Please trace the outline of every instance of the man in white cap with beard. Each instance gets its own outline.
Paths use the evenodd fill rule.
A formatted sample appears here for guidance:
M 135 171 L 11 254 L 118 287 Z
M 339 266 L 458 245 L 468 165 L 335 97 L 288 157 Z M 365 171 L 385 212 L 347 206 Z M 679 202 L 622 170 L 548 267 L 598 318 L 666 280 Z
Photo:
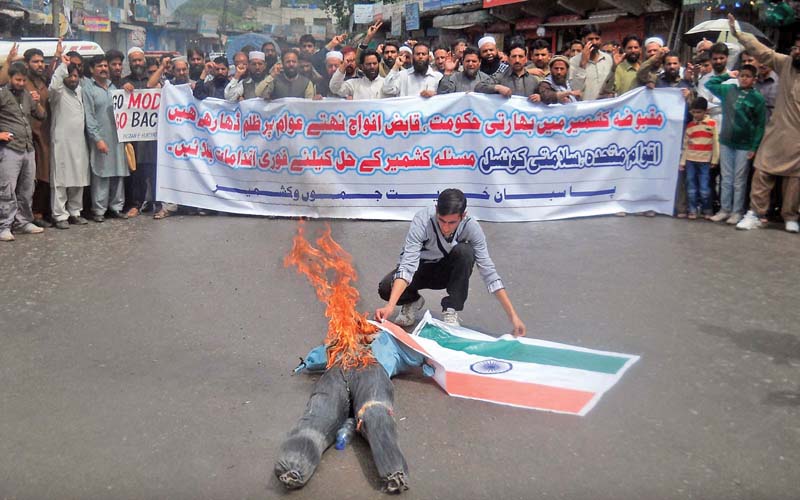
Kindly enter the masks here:
M 241 99 L 249 99 L 259 96 L 256 92 L 256 87 L 264 81 L 268 74 L 269 68 L 266 67 L 266 56 L 264 52 L 258 51 L 251 51 L 248 55 L 249 65 L 246 67 L 237 66 L 235 74 L 228 84 L 225 90 L 225 99 L 232 102 L 236 102 Z M 243 77 L 249 70 L 249 76 Z
M 325 60 L 325 65 L 326 73 L 317 86 L 317 94 L 323 97 L 338 97 L 330 90 L 330 80 L 342 64 L 344 57 L 341 51 L 335 50 L 331 50 L 326 53 Z
M 508 64 L 501 62 L 498 52 L 495 38 L 487 35 L 478 40 L 478 50 L 479 48 L 481 62 L 480 71 L 490 76 L 502 74 L 508 68 Z
M 402 96 L 415 96 L 430 97 L 435 95 L 440 81 L 443 75 L 430 67 L 430 52 L 427 44 L 420 42 L 414 46 L 412 68 L 402 69 L 407 56 L 405 52 L 401 52 L 397 59 L 393 68 L 384 80 L 383 93 L 389 97 Z

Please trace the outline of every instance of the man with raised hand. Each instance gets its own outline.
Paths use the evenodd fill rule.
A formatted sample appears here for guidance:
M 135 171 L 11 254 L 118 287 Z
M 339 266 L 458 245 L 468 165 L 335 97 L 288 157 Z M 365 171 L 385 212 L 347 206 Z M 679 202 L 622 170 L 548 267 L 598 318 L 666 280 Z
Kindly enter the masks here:
M 476 86 L 480 83 L 488 81 L 491 77 L 480 71 L 480 60 L 478 50 L 473 47 L 468 47 L 464 49 L 461 57 L 463 70 L 444 77 L 439 82 L 437 94 L 444 94 L 458 92 L 470 92 L 475 90 Z
M 602 41 L 602 30 L 596 25 L 587 25 L 582 31 L 584 45 L 581 53 L 571 58 L 570 63 L 569 78 L 572 89 L 580 90 L 584 101 L 588 101 L 613 96 L 613 76 L 609 79 L 609 75 L 613 74 L 614 60 L 611 55 L 601 51 Z
M 510 66 L 502 73 L 493 75 L 487 80 L 476 85 L 475 90 L 482 93 L 493 94 L 500 94 L 507 98 L 513 95 L 525 97 L 532 102 L 541 102 L 541 96 L 538 91 L 540 79 L 526 70 L 527 56 L 527 51 L 522 43 L 514 42 L 509 47 L 509 58 Z
M 408 69 L 402 69 L 405 62 L 405 54 L 401 53 L 398 57 L 393 68 L 384 80 L 383 93 L 388 96 L 415 96 L 430 97 L 436 94 L 436 90 L 443 75 L 430 67 L 429 48 L 427 44 L 420 42 L 414 45 L 412 67 Z
M 346 62 L 342 61 L 339 68 L 331 78 L 330 85 L 331 91 L 337 95 L 344 98 L 357 100 L 366 99 L 378 99 L 383 97 L 382 89 L 384 80 L 379 74 L 379 56 L 375 51 L 368 49 L 361 52 L 362 61 L 361 62 L 363 76 L 359 78 L 346 79 Z
M 772 67 L 779 76 L 779 85 L 775 108 L 765 130 L 764 136 L 756 154 L 750 196 L 750 209 L 737 225 L 737 229 L 747 230 L 762 227 L 766 222 L 766 216 L 769 205 L 771 192 L 778 177 L 782 178 L 783 194 L 781 214 L 784 220 L 786 231 L 796 233 L 800 231 L 798 223 L 798 209 L 800 205 L 800 116 L 800 96 L 797 91 L 800 86 L 800 36 L 796 36 L 790 55 L 780 54 L 762 44 L 751 34 L 738 31 L 735 24 L 735 18 L 729 14 L 730 30 L 748 52 L 754 56 L 760 64 Z

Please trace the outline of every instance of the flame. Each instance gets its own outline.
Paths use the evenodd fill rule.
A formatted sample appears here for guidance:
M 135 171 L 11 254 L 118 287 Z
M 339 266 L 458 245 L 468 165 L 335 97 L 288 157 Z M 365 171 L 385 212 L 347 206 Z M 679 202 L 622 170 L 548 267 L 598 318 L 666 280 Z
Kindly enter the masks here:
M 326 305 L 325 315 L 329 320 L 325 342 L 327 346 L 328 368 L 338 363 L 345 369 L 363 367 L 375 362 L 368 344 L 372 334 L 378 329 L 367 322 L 367 314 L 359 314 L 355 308 L 360 295 L 354 285 L 357 279 L 357 274 L 352 263 L 352 257 L 332 237 L 330 227 L 327 223 L 323 233 L 316 241 L 316 248 L 306 239 L 304 221 L 300 220 L 291 251 L 285 256 L 284 263 L 285 267 L 296 266 L 299 273 L 305 275 L 314 288 L 318 299 Z

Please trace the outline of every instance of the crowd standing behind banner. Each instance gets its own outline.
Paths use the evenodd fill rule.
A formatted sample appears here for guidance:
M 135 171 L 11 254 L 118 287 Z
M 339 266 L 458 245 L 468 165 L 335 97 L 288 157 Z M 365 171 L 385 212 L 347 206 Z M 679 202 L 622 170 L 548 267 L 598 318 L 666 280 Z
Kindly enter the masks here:
M 116 50 L 85 60 L 74 51 L 63 55 L 61 42 L 48 68 L 39 49 L 28 49 L 20 58 L 14 45 L 0 71 L 0 206 L 0 241 L 14 241 L 15 234 L 36 234 L 53 225 L 60 229 L 85 224 L 83 187 L 91 186 L 91 216 L 99 224 L 108 216 L 126 219 L 151 210 L 159 220 L 179 210 L 203 215 L 207 211 L 155 201 L 156 170 L 156 141 L 119 143 L 112 107 L 113 91 L 158 88 L 165 82 L 191 85 L 195 99 L 217 98 L 235 102 L 244 99 L 321 98 L 370 99 L 412 95 L 435 99 L 438 94 L 466 92 L 522 96 L 534 103 L 563 104 L 617 96 L 637 88 L 680 88 L 687 103 L 686 126 L 674 215 L 692 220 L 700 213 L 707 219 L 746 229 L 761 227 L 777 203 L 787 231 L 797 233 L 800 196 L 800 102 L 795 90 L 800 83 L 800 34 L 788 56 L 774 52 L 746 33 L 737 33 L 730 15 L 731 29 L 743 47 L 740 62 L 731 60 L 729 45 L 704 41 L 698 44 L 692 61 L 683 61 L 655 36 L 643 41 L 631 34 L 620 43 L 602 40 L 602 29 L 591 24 L 558 55 L 541 39 L 526 47 L 523 39 L 511 39 L 504 54 L 490 35 L 480 38 L 474 48 L 460 38 L 449 47 L 429 46 L 426 42 L 386 40 L 374 50 L 369 47 L 383 23 L 371 25 L 358 47 L 343 46 L 347 34 L 337 35 L 320 50 L 311 34 L 302 36 L 298 47 L 283 49 L 271 42 L 236 53 L 232 62 L 223 56 L 207 61 L 201 50 L 189 49 L 187 57 L 150 59 L 136 46 L 124 54 Z M 130 72 L 122 77 L 126 57 Z M 781 193 L 772 193 L 779 180 Z M 84 141 L 75 131 L 84 130 Z

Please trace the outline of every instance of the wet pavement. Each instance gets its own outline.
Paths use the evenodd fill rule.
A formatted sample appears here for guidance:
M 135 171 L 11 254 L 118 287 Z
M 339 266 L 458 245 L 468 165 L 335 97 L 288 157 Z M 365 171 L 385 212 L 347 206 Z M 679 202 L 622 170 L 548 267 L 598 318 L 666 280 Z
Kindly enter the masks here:
M 0 245 L 0 343 L 0 499 L 137 499 L 382 498 L 368 448 L 360 439 L 344 451 L 328 450 L 317 473 L 305 489 L 287 495 L 272 477 L 272 466 L 282 439 L 302 412 L 316 377 L 289 375 L 298 358 L 322 340 L 326 327 L 323 310 L 305 279 L 281 265 L 297 223 L 283 219 L 181 216 L 157 222 L 148 217 L 48 232 Z M 431 499 L 797 499 L 800 492 L 800 237 L 773 229 L 742 233 L 725 226 L 666 218 L 610 217 L 540 223 L 483 224 L 493 257 L 531 337 L 642 356 L 640 360 L 586 417 L 552 414 L 448 397 L 437 385 L 417 372 L 394 379 L 400 442 L 412 471 L 408 498 Z M 408 224 L 395 222 L 333 221 L 333 235 L 353 256 L 360 274 L 361 310 L 378 307 L 377 282 L 394 264 Z M 502 310 L 475 273 L 463 322 L 478 330 L 500 335 L 510 328 Z M 442 293 L 427 293 L 429 307 L 435 306 Z

